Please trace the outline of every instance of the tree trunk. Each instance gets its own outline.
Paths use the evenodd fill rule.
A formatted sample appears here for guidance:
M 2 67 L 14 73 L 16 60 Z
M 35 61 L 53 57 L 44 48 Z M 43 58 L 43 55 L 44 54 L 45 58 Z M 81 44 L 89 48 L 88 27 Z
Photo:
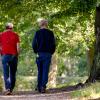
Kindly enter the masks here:
M 49 88 L 52 87 L 52 88 L 56 87 L 56 81 L 57 69 L 57 55 L 55 53 L 52 57 L 52 59 L 50 69 L 48 82 L 48 86 Z
M 96 80 L 100 80 L 100 6 L 98 7 L 96 7 L 96 11 L 95 24 L 95 33 L 96 39 L 95 46 L 94 57 L 92 65 L 90 70 L 90 74 L 88 80 L 85 82 L 94 82 Z
M 87 54 L 87 60 L 88 70 L 88 74 L 90 74 L 90 70 L 93 63 L 94 55 L 94 47 L 89 48 L 86 52 Z

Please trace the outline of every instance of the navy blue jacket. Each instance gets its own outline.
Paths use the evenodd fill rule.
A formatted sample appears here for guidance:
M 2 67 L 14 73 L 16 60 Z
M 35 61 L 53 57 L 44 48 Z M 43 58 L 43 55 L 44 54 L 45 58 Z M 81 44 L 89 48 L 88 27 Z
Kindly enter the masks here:
M 37 31 L 36 32 L 34 38 L 33 37 L 32 47 L 35 53 L 45 52 L 53 54 L 55 51 L 55 38 L 53 32 L 48 29 L 43 28 L 45 29 L 41 29 Z

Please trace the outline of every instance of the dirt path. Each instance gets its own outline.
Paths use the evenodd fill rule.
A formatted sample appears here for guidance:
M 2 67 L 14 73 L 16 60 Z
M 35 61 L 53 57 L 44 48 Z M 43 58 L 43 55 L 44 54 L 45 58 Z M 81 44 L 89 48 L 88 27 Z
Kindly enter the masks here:
M 72 100 L 70 96 L 70 92 L 76 90 L 80 89 L 78 85 L 78 88 L 76 84 L 75 86 L 70 86 L 57 89 L 59 88 L 55 88 L 47 90 L 47 92 L 43 94 L 41 94 L 35 91 L 16 91 L 12 93 L 14 94 L 10 96 L 6 96 L 1 93 L 0 94 L 0 100 Z
M 0 96 L 0 100 L 69 100 L 70 98 L 69 93 L 65 92 L 63 92 L 61 93 L 47 94 L 29 94 L 25 95 L 27 94 L 23 95 L 18 95 L 6 96 L 2 95 Z

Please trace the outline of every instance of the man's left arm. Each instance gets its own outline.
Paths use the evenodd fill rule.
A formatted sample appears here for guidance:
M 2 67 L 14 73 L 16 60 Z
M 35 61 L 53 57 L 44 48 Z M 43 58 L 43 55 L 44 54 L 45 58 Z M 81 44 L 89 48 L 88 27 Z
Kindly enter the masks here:
M 53 31 L 52 34 L 52 55 L 55 51 L 56 47 L 56 42 L 55 37 Z
M 17 45 L 17 55 L 19 55 L 20 51 L 20 40 L 18 35 L 17 34 L 16 43 L 17 41 L 16 47 Z

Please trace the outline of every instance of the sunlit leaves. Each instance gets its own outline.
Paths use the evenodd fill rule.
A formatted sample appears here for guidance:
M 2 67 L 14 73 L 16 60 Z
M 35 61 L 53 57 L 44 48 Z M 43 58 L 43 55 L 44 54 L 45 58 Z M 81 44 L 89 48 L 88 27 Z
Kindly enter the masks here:
M 2 27 L 1 30 L 5 29 L 3 27 L 3 26 L 7 21 L 11 21 L 14 23 L 15 27 L 14 29 L 20 34 L 22 41 L 22 47 L 28 49 L 28 47 L 24 45 L 29 45 L 32 39 L 33 34 L 34 36 L 34 32 L 28 32 L 33 29 L 36 30 L 37 26 L 37 19 L 40 17 L 44 17 L 48 19 L 49 19 L 49 24 L 51 29 L 52 28 L 54 31 L 55 35 L 57 39 L 57 52 L 61 54 L 78 54 L 78 48 L 80 48 L 83 50 L 82 52 L 92 44 L 94 40 L 94 29 L 93 25 L 94 21 L 94 8 L 96 4 L 96 0 L 2 0 L 4 1 L 0 1 L 0 10 L 1 8 L 0 16 L 1 22 L 0 26 Z M 28 33 L 30 33 L 30 34 L 26 34 Z M 28 39 L 29 41 L 26 40 Z

